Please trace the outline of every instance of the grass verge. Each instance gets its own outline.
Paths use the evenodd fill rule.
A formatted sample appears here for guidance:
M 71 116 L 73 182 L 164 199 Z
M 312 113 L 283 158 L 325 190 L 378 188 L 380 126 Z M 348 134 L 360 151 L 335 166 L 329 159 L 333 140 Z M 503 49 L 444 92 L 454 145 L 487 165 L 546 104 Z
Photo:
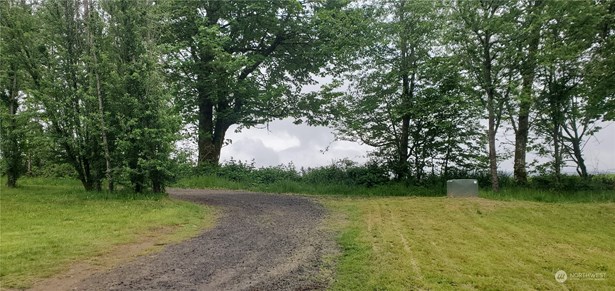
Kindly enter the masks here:
M 73 262 L 101 255 L 120 245 L 138 242 L 144 236 L 154 236 L 158 243 L 166 243 L 180 240 L 193 236 L 213 222 L 214 211 L 210 208 L 186 202 L 169 199 L 165 195 L 122 193 L 100 193 L 83 191 L 78 181 L 51 179 L 21 179 L 19 188 L 15 189 L 0 188 L 0 288 L 28 288 L 35 281 L 67 270 Z
M 502 188 L 499 192 L 494 192 L 490 190 L 486 190 L 480 191 L 480 197 L 497 200 L 510 201 L 520 200 L 553 203 L 571 202 L 572 203 L 605 202 L 615 202 L 615 191 L 611 190 L 594 190 L 570 191 L 568 192 L 564 191 L 537 189 L 531 189 L 518 187 Z
M 412 197 L 368 198 L 341 198 L 325 197 L 321 200 L 335 212 L 344 212 L 348 220 L 337 238 L 344 252 L 339 259 L 333 290 L 407 290 L 426 289 L 439 290 L 476 289 L 482 290 L 557 289 L 588 290 L 610 290 L 615 283 L 615 203 L 593 204 L 570 203 L 558 204 L 549 204 L 521 201 L 510 202 L 481 199 L 463 199 Z M 568 280 L 562 284 L 555 281 L 555 274 L 559 269 L 568 272 Z M 587 278 L 585 274 L 605 277 L 599 280 Z
M 324 195 L 367 196 L 427 196 L 432 197 L 445 196 L 446 191 L 445 186 L 439 187 L 427 187 L 408 185 L 402 182 L 395 182 L 369 187 L 358 185 L 349 185 L 342 183 L 310 183 L 302 181 L 281 180 L 265 183 L 261 183 L 245 181 L 235 181 L 211 175 L 209 176 L 195 176 L 181 179 L 173 186 L 183 188 L 207 188 L 241 190 L 247 190 L 274 193 L 290 193 Z M 537 189 L 518 187 L 502 188 L 499 192 L 493 192 L 488 189 L 481 189 L 480 197 L 497 200 L 511 201 L 516 200 L 544 202 L 571 202 L 575 203 L 596 202 L 615 202 L 615 191 L 607 190 L 560 191 L 545 189 Z
M 264 183 L 245 182 L 233 181 L 222 177 L 210 176 L 195 176 L 181 179 L 173 185 L 174 187 L 185 188 L 205 188 L 222 189 L 245 190 L 274 193 L 290 193 L 305 194 L 328 195 L 375 196 L 406 196 L 410 195 L 419 196 L 441 196 L 445 195 L 445 191 L 441 189 L 416 186 L 407 186 L 404 182 L 396 183 L 392 183 L 370 187 L 358 185 L 349 185 L 341 183 L 310 183 L 298 181 L 286 180 L 282 180 Z

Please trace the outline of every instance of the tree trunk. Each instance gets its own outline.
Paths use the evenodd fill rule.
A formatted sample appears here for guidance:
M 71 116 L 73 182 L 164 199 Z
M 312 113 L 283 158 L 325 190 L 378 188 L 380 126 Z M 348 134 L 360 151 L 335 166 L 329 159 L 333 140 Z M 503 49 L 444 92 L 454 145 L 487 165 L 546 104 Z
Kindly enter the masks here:
M 135 193 L 141 193 L 144 191 L 145 185 L 145 175 L 141 173 L 131 174 L 131 184 L 133 185 L 133 189 Z M 132 169 L 139 169 L 136 167 Z
M 400 42 L 400 72 L 402 84 L 401 103 L 402 111 L 406 111 L 409 110 L 412 92 L 409 69 L 409 59 L 413 53 L 409 51 L 407 35 L 404 28 L 399 34 Z M 397 179 L 401 180 L 407 177 L 409 173 L 408 164 L 408 148 L 410 131 L 409 127 L 410 123 L 410 117 L 409 113 L 404 113 L 402 117 L 402 122 L 401 131 L 399 139 L 399 154 Z M 405 12 L 404 10 L 405 2 L 400 2 L 399 11 L 399 20 L 403 25 L 405 17 Z
M 152 182 L 152 191 L 155 193 L 162 193 L 164 192 L 164 188 L 162 184 L 159 179 L 153 179 Z
M 581 147 L 580 142 L 581 144 L 581 139 L 572 139 L 572 144 L 573 154 L 575 158 L 575 162 L 577 163 L 577 173 L 583 178 L 588 178 L 589 176 L 587 170 L 582 153 Z
M 106 168 L 105 169 L 105 174 L 108 181 L 108 188 L 110 192 L 114 192 L 114 182 L 112 174 L 112 166 L 108 141 L 107 136 L 107 131 L 104 112 L 103 99 L 101 91 L 101 86 L 100 77 L 98 71 L 98 62 L 95 47 L 93 43 L 91 29 L 89 24 L 90 18 L 90 9 L 88 0 L 84 0 L 85 16 L 88 18 L 86 22 L 88 31 L 88 39 L 89 47 L 93 59 L 94 67 L 92 70 L 95 76 L 96 90 L 98 105 L 99 116 L 100 120 L 99 125 L 101 128 L 101 136 Z
M 540 40 L 540 27 L 534 22 L 539 21 L 538 13 L 539 13 L 544 1 L 537 0 L 533 3 L 529 18 L 528 25 L 532 25 L 533 28 L 530 33 L 528 50 L 526 58 L 523 63 L 521 71 L 522 79 L 522 95 L 520 100 L 518 122 L 518 127 L 515 133 L 514 173 L 515 181 L 520 184 L 527 184 L 526 157 L 529 132 L 529 118 L 532 102 L 533 104 L 533 85 L 535 77 L 536 55 Z
M 497 164 L 496 145 L 495 117 L 493 105 L 493 100 L 490 98 L 491 101 L 488 109 L 489 113 L 488 129 L 489 157 L 490 171 L 492 186 L 492 191 L 499 192 L 499 181 Z
M 408 176 L 408 154 L 409 132 L 409 123 L 410 119 L 408 115 L 404 115 L 402 119 L 402 123 L 400 140 L 399 145 L 399 156 L 397 174 L 397 179 L 401 180 Z
M 563 115 L 563 107 L 561 100 L 566 93 L 555 81 L 549 81 L 549 96 L 548 94 L 550 110 L 551 128 L 551 135 L 553 146 L 553 171 L 556 182 L 559 182 L 561 173 L 562 163 L 561 138 L 561 130 L 564 118 Z M 551 68 L 551 76 L 555 76 L 554 68 Z
M 562 144 L 564 147 L 568 155 L 570 155 L 577 166 L 577 172 L 581 178 L 585 178 L 589 177 L 583 156 L 582 148 L 583 136 L 584 136 L 588 126 L 588 124 L 580 125 L 583 127 L 580 134 L 579 130 L 576 117 L 575 117 L 578 113 L 577 108 L 572 108 L 573 112 L 570 118 L 569 126 L 563 124 L 561 127 L 564 131 L 560 130 L 561 135 L 560 139 L 563 143 L 567 143 L 571 145 Z M 565 131 L 566 135 L 563 135 Z
M 206 89 L 202 89 L 199 93 L 199 102 L 198 125 L 198 166 L 213 165 L 217 165 L 219 161 L 220 149 L 217 150 L 213 142 L 214 129 L 213 122 L 214 106 L 208 93 L 203 91 Z
M 515 140 L 514 163 L 514 175 L 515 181 L 519 184 L 523 185 L 527 183 L 526 159 L 527 147 L 529 132 L 529 115 L 531 104 L 530 102 L 521 101 L 518 119 L 518 125 L 517 130 L 515 133 Z
M 554 153 L 553 152 L 554 157 L 554 161 L 553 168 L 556 181 L 559 181 L 560 175 L 561 177 L 562 158 L 560 146 L 560 138 L 559 140 L 560 132 L 559 127 L 559 122 L 557 119 L 553 121 L 552 137 L 553 141 Z
M 498 192 L 499 190 L 499 183 L 496 148 L 496 119 L 495 96 L 495 90 L 492 77 L 492 62 L 490 44 L 491 35 L 487 33 L 485 35 L 483 47 L 483 69 L 484 87 L 487 95 L 488 119 L 488 139 L 490 172 L 493 191 Z
M 82 184 L 84 188 L 84 190 L 89 191 L 93 191 L 95 190 L 95 186 L 94 185 L 91 181 L 81 180 Z
M 208 92 L 199 92 L 199 120 L 198 143 L 198 166 L 215 165 L 219 163 L 221 151 L 223 145 L 226 132 L 233 123 L 233 121 L 226 118 L 220 113 L 225 111 L 228 106 L 227 101 L 223 100 L 219 101 L 215 110 L 218 114 L 214 120 L 214 103 L 212 102 Z
M 21 174 L 21 162 L 22 164 L 21 148 L 19 142 L 19 137 L 17 133 L 18 126 L 17 125 L 17 112 L 19 104 L 18 101 L 18 91 L 17 73 L 15 68 L 12 66 L 12 83 L 7 97 L 9 113 L 6 140 L 6 148 L 3 149 L 3 153 L 6 160 L 7 166 L 6 172 L 7 176 L 7 187 L 12 188 L 17 187 L 17 181 Z
M 85 190 L 88 191 L 92 191 L 96 189 L 96 184 L 91 174 L 89 163 L 85 162 L 81 162 L 80 165 L 79 177 Z
M 219 163 L 221 148 L 211 140 L 205 141 L 199 141 L 199 157 L 198 164 L 199 166 L 212 165 L 216 165 Z
M 26 175 L 30 177 L 34 176 L 33 175 L 32 170 L 32 156 L 30 155 L 28 155 L 26 163 Z
M 6 169 L 7 177 L 7 187 L 11 188 L 15 188 L 17 185 L 17 181 L 20 175 L 21 157 L 21 153 L 18 140 L 16 133 L 17 127 L 16 120 L 17 104 L 16 100 L 12 100 L 15 102 L 10 102 L 9 107 L 9 121 L 7 139 L 8 139 L 6 151 L 5 156 L 7 160 L 7 171 Z

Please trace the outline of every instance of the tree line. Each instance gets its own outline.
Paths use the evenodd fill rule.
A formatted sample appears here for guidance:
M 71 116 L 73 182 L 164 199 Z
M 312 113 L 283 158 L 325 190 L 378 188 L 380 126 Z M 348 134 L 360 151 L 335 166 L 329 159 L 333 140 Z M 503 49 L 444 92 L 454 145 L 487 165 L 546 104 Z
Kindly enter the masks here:
M 498 165 L 503 153 L 498 153 L 498 132 L 514 132 L 514 178 L 518 184 L 528 183 L 528 151 L 549 158 L 549 162 L 532 168 L 559 177 L 565 164 L 573 163 L 581 177 L 590 177 L 583 158 L 583 145 L 599 128 L 600 122 L 615 119 L 615 1 L 480 0 L 462 1 L 356 1 L 334 0 L 313 1 L 279 0 L 239 1 L 119 0 L 8 0 L 0 2 L 0 76 L 2 168 L 9 186 L 14 187 L 19 177 L 38 164 L 69 164 L 87 190 L 116 189 L 116 183 L 140 192 L 150 189 L 159 193 L 172 176 L 173 159 L 179 155 L 175 145 L 185 128 L 195 128 L 187 135 L 196 141 L 199 166 L 218 164 L 226 132 L 233 124 L 248 127 L 291 116 L 299 122 L 332 126 L 338 138 L 357 141 L 373 146 L 372 160 L 387 167 L 396 179 L 419 182 L 433 175 L 449 177 L 460 171 L 489 169 L 493 189 L 498 191 Z M 316 76 L 332 80 L 317 92 L 304 93 L 301 89 L 307 84 L 314 84 Z

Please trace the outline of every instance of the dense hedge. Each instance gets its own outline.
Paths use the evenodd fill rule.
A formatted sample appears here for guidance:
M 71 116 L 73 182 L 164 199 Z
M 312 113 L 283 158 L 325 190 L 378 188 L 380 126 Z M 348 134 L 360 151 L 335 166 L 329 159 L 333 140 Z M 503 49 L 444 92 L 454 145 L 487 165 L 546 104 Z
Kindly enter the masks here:
M 298 182 L 310 184 L 339 184 L 349 186 L 374 187 L 401 183 L 411 187 L 435 188 L 439 192 L 445 191 L 446 181 L 450 179 L 477 179 L 481 188 L 488 189 L 491 185 L 489 172 L 452 171 L 446 177 L 435 175 L 428 176 L 418 182 L 411 177 L 403 181 L 394 181 L 392 173 L 385 167 L 372 162 L 361 165 L 349 160 L 339 160 L 330 165 L 321 167 L 296 169 L 293 164 L 258 168 L 253 163 L 231 160 L 221 165 L 195 168 L 191 171 L 183 171 L 189 176 L 214 176 L 235 182 L 251 184 L 269 184 L 286 181 Z M 527 185 L 516 185 L 513 177 L 509 174 L 501 172 L 499 176 L 501 188 L 526 188 L 542 190 L 550 190 L 571 192 L 578 191 L 594 191 L 615 190 L 615 175 L 596 175 L 586 179 L 572 175 L 562 175 L 558 177 L 544 175 L 531 177 Z

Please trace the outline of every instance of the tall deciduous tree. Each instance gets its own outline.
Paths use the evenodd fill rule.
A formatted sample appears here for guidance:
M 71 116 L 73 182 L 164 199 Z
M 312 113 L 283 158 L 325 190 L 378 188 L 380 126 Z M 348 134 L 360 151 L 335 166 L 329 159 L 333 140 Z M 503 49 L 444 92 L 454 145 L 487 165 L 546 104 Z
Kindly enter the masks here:
M 498 192 L 499 188 L 496 135 L 502 118 L 502 110 L 510 95 L 510 82 L 512 73 L 508 67 L 512 53 L 510 40 L 513 29 L 512 24 L 511 1 L 486 0 L 484 1 L 461 1 L 455 8 L 455 19 L 459 22 L 452 27 L 456 34 L 458 53 L 465 61 L 466 70 L 475 81 L 475 86 L 480 89 L 476 91 L 487 111 L 488 129 L 487 135 L 488 139 L 489 165 L 493 190 Z
M 51 0 L 43 3 L 37 14 L 41 22 L 41 26 L 36 35 L 36 45 L 31 47 L 22 46 L 27 57 L 24 61 L 33 83 L 32 89 L 33 95 L 44 110 L 45 121 L 55 141 L 61 148 L 60 153 L 75 169 L 83 185 L 86 190 L 100 189 L 102 177 L 100 173 L 99 157 L 100 152 L 99 147 L 100 143 L 92 120 L 93 105 L 88 95 L 87 69 L 83 60 L 85 51 L 83 38 L 84 32 L 83 11 L 78 1 L 57 1 Z
M 127 176 L 135 192 L 141 192 L 150 187 L 155 192 L 162 192 L 170 174 L 167 170 L 170 152 L 179 127 L 176 115 L 171 110 L 171 103 L 159 63 L 160 54 L 157 48 L 158 34 L 155 25 L 155 2 L 147 0 L 119 0 L 117 1 L 102 1 L 102 9 L 107 14 L 106 25 L 108 31 L 106 37 L 108 46 L 105 52 L 109 74 L 103 87 L 108 97 L 110 117 L 108 121 L 113 138 L 112 142 L 113 160 L 118 161 L 119 173 Z M 98 92 L 98 109 L 103 110 Z M 106 122 L 101 124 L 102 128 Z
M 544 23 L 544 0 L 530 0 L 517 2 L 519 7 L 518 24 L 512 37 L 516 43 L 519 62 L 511 63 L 511 70 L 518 71 L 521 78 L 521 89 L 517 99 L 517 120 L 511 119 L 512 126 L 515 133 L 514 161 L 513 170 L 516 183 L 523 184 L 527 183 L 527 172 L 526 159 L 528 148 L 529 136 L 531 124 L 530 117 L 532 107 L 535 101 L 535 85 L 537 66 L 537 57 L 539 46 L 541 39 L 542 27 Z
M 23 47 L 27 70 L 33 81 L 33 93 L 44 114 L 43 124 L 59 147 L 59 154 L 74 167 L 83 185 L 86 190 L 102 190 L 102 180 L 107 177 L 111 191 L 115 181 L 122 183 L 128 181 L 137 193 L 149 188 L 158 192 L 163 191 L 165 182 L 170 175 L 166 170 L 168 160 L 178 125 L 174 114 L 170 111 L 171 105 L 161 74 L 152 14 L 155 3 L 151 1 L 92 1 L 50 0 L 43 3 L 38 13 L 42 23 L 35 47 Z
M 476 153 L 478 120 L 472 113 L 477 107 L 467 95 L 459 69 L 454 66 L 456 59 L 441 55 L 444 51 L 442 34 L 438 28 L 444 12 L 436 3 L 421 1 L 397 1 L 393 2 L 379 2 L 365 8 L 373 16 L 356 59 L 352 60 L 360 69 L 351 73 L 351 91 L 340 100 L 340 114 L 336 123 L 338 136 L 343 139 L 358 140 L 377 149 L 373 154 L 387 161 L 398 179 L 411 179 L 419 182 L 425 178 L 427 169 L 440 170 L 445 176 L 453 166 L 464 168 L 473 159 L 468 157 Z M 464 157 L 462 148 L 470 155 Z
M 556 177 L 560 176 L 562 168 L 569 158 L 576 166 L 580 177 L 588 177 L 588 172 L 583 155 L 583 148 L 588 138 L 600 129 L 596 123 L 609 114 L 608 105 L 609 96 L 603 83 L 594 77 L 592 70 L 603 64 L 601 45 L 604 45 L 603 28 L 604 20 L 601 16 L 607 14 L 603 6 L 588 2 L 574 2 L 564 6 L 549 1 L 547 6 L 549 18 L 544 28 L 544 43 L 540 59 L 540 81 L 543 88 L 539 104 L 538 132 L 551 144 L 552 168 Z
M 294 0 L 250 1 L 167 1 L 164 7 L 165 15 L 162 20 L 167 28 L 165 42 L 169 50 L 165 58 L 169 63 L 179 97 L 176 101 L 188 122 L 197 124 L 198 164 L 218 164 L 221 149 L 225 142 L 226 131 L 233 124 L 252 126 L 272 119 L 288 116 L 291 112 L 289 107 L 292 96 L 299 93 L 301 85 L 311 81 L 310 73 L 317 73 L 326 59 L 327 51 L 321 49 L 327 40 L 319 37 L 317 17 L 321 10 L 339 8 L 343 1 L 303 2 Z
M 107 179 L 109 192 L 114 190 L 114 183 L 113 170 L 108 135 L 107 118 L 105 114 L 105 109 L 102 85 L 99 55 L 101 54 L 101 44 L 95 43 L 95 39 L 103 39 L 102 34 L 103 22 L 95 10 L 99 7 L 89 0 L 84 0 L 83 4 L 84 14 L 84 20 L 86 35 L 86 49 L 89 53 L 86 58 L 90 64 L 88 68 L 91 81 L 90 90 L 94 92 L 89 94 L 96 96 L 98 107 L 98 123 L 101 138 L 101 142 L 105 160 L 105 175 Z
M 36 26 L 35 20 L 32 14 L 32 6 L 22 1 L 1 1 L 0 6 L 0 68 L 0 124 L 0 149 L 4 171 L 7 177 L 6 186 L 15 188 L 18 179 L 23 173 L 24 130 L 25 124 L 19 109 L 26 91 L 29 87 L 29 81 L 24 64 L 24 53 L 23 46 L 30 46 L 32 34 L 35 30 Z

